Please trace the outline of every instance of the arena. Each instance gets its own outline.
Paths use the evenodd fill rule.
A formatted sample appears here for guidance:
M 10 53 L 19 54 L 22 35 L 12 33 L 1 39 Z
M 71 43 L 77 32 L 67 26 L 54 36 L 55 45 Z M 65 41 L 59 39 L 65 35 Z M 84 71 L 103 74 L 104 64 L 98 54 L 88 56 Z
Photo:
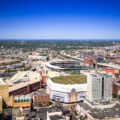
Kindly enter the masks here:
M 62 76 L 53 78 L 49 78 L 46 82 L 47 86 L 46 90 L 47 94 L 50 94 L 50 99 L 57 101 L 64 102 L 64 103 L 68 103 L 82 101 L 85 96 L 86 96 L 87 86 L 86 81 L 87 83 L 87 77 L 84 75 L 73 75 L 69 76 Z
M 45 83 L 45 76 L 41 76 L 43 75 L 35 71 L 34 72 L 32 71 L 20 71 L 18 72 L 10 79 L 6 80 L 6 84 L 9 85 L 9 94 L 12 95 L 23 95 L 28 94 L 34 91 L 43 87 L 44 87 Z

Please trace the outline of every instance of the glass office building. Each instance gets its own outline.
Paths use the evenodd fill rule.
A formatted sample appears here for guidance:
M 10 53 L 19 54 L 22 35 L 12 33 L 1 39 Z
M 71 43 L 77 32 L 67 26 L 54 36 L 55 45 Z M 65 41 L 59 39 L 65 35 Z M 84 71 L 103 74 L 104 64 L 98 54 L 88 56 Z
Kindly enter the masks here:
M 112 79 L 113 81 L 112 75 L 111 75 L 104 73 L 99 74 L 101 73 L 93 73 L 95 74 L 90 74 L 88 75 L 87 86 L 87 98 L 92 101 L 93 100 L 98 100 L 107 101 L 112 99 Z

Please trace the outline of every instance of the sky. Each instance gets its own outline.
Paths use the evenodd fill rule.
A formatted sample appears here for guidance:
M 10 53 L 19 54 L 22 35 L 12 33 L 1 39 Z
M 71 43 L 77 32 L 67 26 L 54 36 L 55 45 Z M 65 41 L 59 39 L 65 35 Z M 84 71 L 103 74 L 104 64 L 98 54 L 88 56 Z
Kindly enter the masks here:
M 120 0 L 0 0 L 0 39 L 120 39 Z

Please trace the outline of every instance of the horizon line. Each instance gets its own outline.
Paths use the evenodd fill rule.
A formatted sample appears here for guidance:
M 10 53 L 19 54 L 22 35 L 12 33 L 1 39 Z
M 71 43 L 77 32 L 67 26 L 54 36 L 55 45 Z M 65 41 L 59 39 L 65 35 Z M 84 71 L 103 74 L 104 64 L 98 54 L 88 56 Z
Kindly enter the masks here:
M 81 37 L 81 39 L 77 39 L 63 38 L 49 38 L 51 39 L 47 38 L 34 38 L 36 39 L 32 38 L 3 38 L 5 39 L 0 38 L 0 40 L 120 40 L 120 38 L 118 39 L 114 38 L 116 39 L 112 38 L 96 38 L 84 39 L 86 38 L 82 39 Z

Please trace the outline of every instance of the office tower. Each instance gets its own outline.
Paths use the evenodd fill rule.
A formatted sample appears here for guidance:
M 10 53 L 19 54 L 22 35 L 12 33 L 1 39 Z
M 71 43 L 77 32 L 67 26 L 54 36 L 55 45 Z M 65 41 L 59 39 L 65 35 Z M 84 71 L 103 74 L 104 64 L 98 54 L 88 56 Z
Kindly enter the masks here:
M 99 74 L 101 73 L 89 73 L 87 79 L 87 98 L 91 101 L 96 101 L 94 100 L 101 101 L 107 101 L 112 99 L 112 75 L 111 75 L 104 73 Z

